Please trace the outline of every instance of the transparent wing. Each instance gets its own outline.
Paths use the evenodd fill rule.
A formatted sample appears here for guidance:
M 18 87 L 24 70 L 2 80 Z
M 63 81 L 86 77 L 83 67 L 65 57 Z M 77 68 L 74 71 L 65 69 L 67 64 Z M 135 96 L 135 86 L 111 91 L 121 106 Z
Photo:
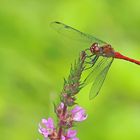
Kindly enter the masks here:
M 57 21 L 56 21 L 51 23 L 51 27 L 53 28 L 58 32 L 67 37 L 75 40 L 82 41 L 89 43 L 95 43 L 95 42 L 101 45 L 104 44 L 108 44 L 103 41 L 100 41 L 102 40 L 96 38 L 91 35 L 89 35 L 80 31 L 69 26 Z
M 96 56 L 92 59 L 95 60 L 96 58 L 96 61 L 94 63 L 93 68 L 91 68 L 92 70 L 91 71 L 86 78 L 83 83 L 84 83 L 84 87 L 85 86 L 94 81 L 97 75 L 99 75 L 100 72 L 101 74 L 101 72 L 105 67 L 107 64 L 107 62 L 108 58 L 104 57 L 99 56 L 101 57 Z
M 95 80 L 93 82 L 89 95 L 89 99 L 92 99 L 97 96 L 103 84 L 109 69 L 114 59 L 115 58 L 105 58 L 108 60 L 105 61 L 104 59 L 104 63 L 101 65 L 103 65 L 102 68 L 101 68 L 99 73 L 98 74 L 97 76 L 95 72 Z

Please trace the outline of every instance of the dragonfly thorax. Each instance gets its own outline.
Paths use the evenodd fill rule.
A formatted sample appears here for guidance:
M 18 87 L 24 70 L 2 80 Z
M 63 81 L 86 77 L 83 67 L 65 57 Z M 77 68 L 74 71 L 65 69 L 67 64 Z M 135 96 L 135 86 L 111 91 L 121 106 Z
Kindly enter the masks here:
M 100 45 L 97 43 L 93 43 L 91 47 L 90 48 L 91 53 L 99 56 L 110 57 L 114 57 L 115 56 L 114 49 L 110 46 L 112 45 L 106 44 L 102 46 L 98 46 Z

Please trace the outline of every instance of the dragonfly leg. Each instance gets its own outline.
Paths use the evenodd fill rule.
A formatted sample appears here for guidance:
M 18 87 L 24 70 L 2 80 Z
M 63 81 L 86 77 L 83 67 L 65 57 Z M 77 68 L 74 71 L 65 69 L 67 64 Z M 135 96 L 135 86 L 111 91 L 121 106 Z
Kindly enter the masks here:
M 99 56 L 94 56 L 93 54 L 90 56 L 90 61 L 89 62 L 87 61 L 84 62 L 90 65 L 90 66 L 84 69 L 87 70 L 93 67 L 97 60 L 98 60 Z M 94 57 L 95 58 L 91 58 L 93 55 Z
M 94 56 L 94 54 L 90 55 L 87 55 L 86 57 L 91 59 L 92 56 Z
M 91 54 L 91 52 L 89 48 L 88 48 L 84 50 L 86 54 L 87 55 L 85 56 L 91 58 L 89 57 L 93 56 L 93 54 Z
M 88 48 L 84 50 L 86 51 L 84 52 L 89 51 L 91 50 Z
M 91 61 L 85 61 L 86 64 L 93 64 L 93 62 Z
M 95 61 L 96 56 L 95 55 L 93 54 L 91 55 L 86 55 L 86 58 L 90 59 L 90 62 L 85 61 L 88 63 L 93 64 Z M 94 58 L 91 57 L 95 56 Z
M 94 63 L 92 63 L 88 62 L 91 64 L 92 64 L 92 65 L 84 69 L 85 70 L 87 70 L 93 67 L 94 65 Z

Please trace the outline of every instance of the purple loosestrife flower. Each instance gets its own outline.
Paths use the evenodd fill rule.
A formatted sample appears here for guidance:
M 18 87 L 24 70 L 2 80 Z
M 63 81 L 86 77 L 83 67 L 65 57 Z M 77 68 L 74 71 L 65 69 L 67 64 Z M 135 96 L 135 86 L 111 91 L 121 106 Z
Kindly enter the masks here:
M 70 73 L 67 80 L 65 78 L 64 81 L 64 86 L 61 93 L 60 98 L 60 104 L 56 105 L 54 103 L 54 110 L 57 116 L 57 123 L 55 126 L 52 118 L 44 119 L 43 118 L 41 122 L 39 125 L 39 132 L 43 135 L 44 139 L 45 140 L 79 140 L 76 136 L 77 132 L 76 130 L 72 130 L 72 128 L 74 125 L 74 123 L 83 121 L 87 118 L 87 114 L 86 114 L 84 109 L 76 104 L 76 99 L 75 95 L 78 94 L 82 87 L 83 87 L 84 82 L 85 81 L 81 82 L 81 77 L 82 73 L 84 70 L 86 65 L 85 64 L 86 55 L 85 51 L 82 51 L 78 59 L 71 67 Z
M 75 108 L 71 110 L 73 120 L 78 122 L 83 121 L 87 118 L 87 114 L 86 114 L 84 109 L 83 108 L 79 106 L 75 106 Z
M 51 137 L 49 138 L 57 136 L 56 135 L 56 131 L 54 126 L 53 119 L 52 118 L 48 118 L 48 120 L 44 119 L 43 118 L 41 124 L 39 124 L 39 131 L 44 137 L 45 138 Z
M 86 114 L 84 109 L 82 107 L 78 106 L 78 105 L 74 107 L 71 111 L 68 111 L 66 110 L 65 116 L 62 116 L 62 114 L 64 107 L 64 103 L 61 102 L 57 109 L 57 112 L 58 116 L 62 119 L 69 117 L 71 117 L 71 120 L 76 121 L 78 122 L 83 121 L 87 118 L 87 114 Z
M 62 136 L 62 140 L 78 140 L 80 139 L 76 138 L 77 131 L 75 130 L 68 129 L 68 130 L 65 136 Z
M 66 127 L 69 128 L 73 127 L 73 123 L 75 122 L 79 122 L 83 121 L 87 118 L 87 114 L 86 114 L 84 109 L 81 107 L 77 105 L 78 106 L 75 106 L 72 110 L 68 110 L 66 107 L 65 114 L 63 114 L 64 106 L 65 106 L 63 102 L 59 103 L 61 104 L 56 108 L 56 113 L 60 120 L 60 126 Z

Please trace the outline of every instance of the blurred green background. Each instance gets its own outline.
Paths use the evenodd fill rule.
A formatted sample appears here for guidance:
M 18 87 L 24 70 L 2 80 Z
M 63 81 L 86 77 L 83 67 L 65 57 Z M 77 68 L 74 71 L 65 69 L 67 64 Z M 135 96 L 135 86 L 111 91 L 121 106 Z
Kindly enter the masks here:
M 92 34 L 109 43 L 119 52 L 140 60 L 140 1 L 136 0 L 67 0 L 1 0 L 0 3 L 0 140 L 30 140 L 43 139 L 41 135 L 38 132 L 38 124 L 42 118 L 51 116 L 55 117 L 53 110 L 53 102 L 57 101 L 63 85 L 63 77 L 67 76 L 69 72 L 70 66 L 78 56 L 79 52 L 90 46 L 64 38 L 49 27 L 50 22 L 55 20 L 63 22 L 82 31 Z M 90 86 L 85 87 L 78 95 L 78 103 L 86 109 L 89 115 L 87 120 L 77 125 L 78 137 L 82 140 L 138 140 L 140 137 L 140 67 L 131 63 L 119 60 L 115 60 L 112 65 L 105 82 L 100 92 L 99 96 L 92 101 L 89 101 L 88 94 Z

